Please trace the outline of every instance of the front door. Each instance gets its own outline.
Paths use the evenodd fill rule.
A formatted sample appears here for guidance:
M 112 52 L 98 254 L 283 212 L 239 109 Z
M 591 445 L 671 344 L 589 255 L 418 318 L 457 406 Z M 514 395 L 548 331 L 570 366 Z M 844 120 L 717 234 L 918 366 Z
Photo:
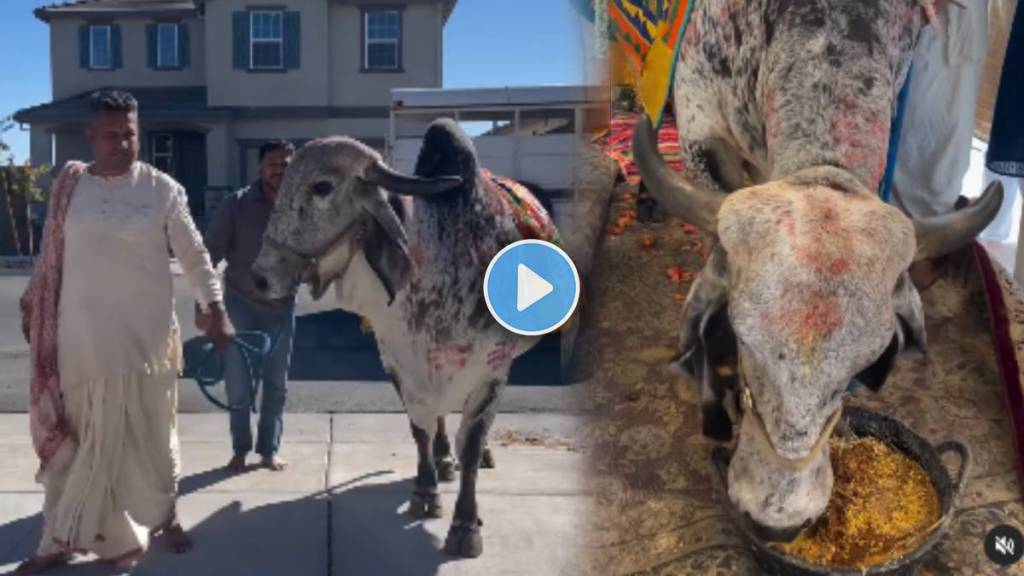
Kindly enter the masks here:
M 181 131 L 162 131 L 150 133 L 150 163 L 171 176 L 184 187 L 187 193 L 190 212 L 199 230 L 205 229 L 206 216 L 205 211 L 205 194 L 207 175 L 205 141 L 205 136 L 199 132 Z

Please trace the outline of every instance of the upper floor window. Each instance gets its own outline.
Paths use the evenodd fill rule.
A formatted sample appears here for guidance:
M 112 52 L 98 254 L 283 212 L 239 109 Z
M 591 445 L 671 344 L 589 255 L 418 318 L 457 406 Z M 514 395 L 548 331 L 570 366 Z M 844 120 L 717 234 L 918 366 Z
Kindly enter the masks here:
M 284 50 L 283 11 L 251 11 L 250 16 L 250 68 L 282 68 L 284 64 Z
M 364 13 L 364 58 L 363 67 L 367 70 L 397 70 L 401 67 L 400 56 L 401 25 L 399 12 L 394 10 L 384 10 L 380 11 L 368 11 Z
M 186 22 L 154 22 L 146 25 L 147 48 L 147 64 L 149 68 L 168 71 L 182 70 L 189 67 L 190 63 L 188 26 Z
M 180 66 L 179 53 L 180 53 L 179 44 L 180 40 L 179 35 L 179 25 L 175 23 L 159 23 L 157 26 L 157 68 L 176 68 Z
M 89 25 L 89 67 L 96 69 L 105 69 L 113 67 L 113 58 L 111 26 L 107 25 Z
M 253 9 L 234 12 L 232 18 L 232 65 L 234 69 L 255 72 L 283 72 L 301 67 L 302 46 L 301 33 L 301 12 L 292 10 Z
M 79 46 L 79 63 L 81 68 L 91 70 L 113 70 L 121 68 L 122 64 L 121 29 L 117 23 L 85 23 L 78 26 Z

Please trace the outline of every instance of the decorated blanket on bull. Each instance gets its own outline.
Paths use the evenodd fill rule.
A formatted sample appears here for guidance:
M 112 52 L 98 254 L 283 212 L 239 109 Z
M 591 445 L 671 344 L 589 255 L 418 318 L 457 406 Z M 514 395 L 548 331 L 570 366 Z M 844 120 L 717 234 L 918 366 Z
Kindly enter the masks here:
M 582 328 L 579 349 L 594 366 L 595 381 L 589 395 L 595 415 L 592 440 L 596 505 L 592 512 L 590 574 L 759 574 L 748 545 L 727 514 L 709 456 L 716 443 L 702 436 L 699 390 L 665 369 L 676 353 L 683 301 L 695 274 L 701 270 L 710 239 L 675 218 L 660 224 L 643 224 L 625 216 L 633 209 L 634 189 L 624 184 L 616 193 L 608 221 L 620 234 L 608 236 L 597 257 L 591 281 L 591 300 L 601 317 Z M 1024 405 L 1021 382 L 1024 357 L 1024 297 L 1009 275 L 977 244 L 953 254 L 946 274 L 922 294 L 929 349 L 926 359 L 902 359 L 878 394 L 861 387 L 848 403 L 892 415 L 935 444 L 952 437 L 968 444 L 974 458 L 966 489 L 947 538 L 924 560 L 919 575 L 986 574 L 985 533 L 998 523 L 1024 525 L 1024 504 L 1019 473 L 1024 436 Z
M 557 245 L 561 243 L 553 218 L 543 206 L 536 196 L 525 186 L 521 183 L 505 177 L 495 175 L 488 170 L 482 169 L 483 175 L 494 185 L 506 207 L 512 214 L 519 232 L 523 239 L 533 239 L 547 241 Z

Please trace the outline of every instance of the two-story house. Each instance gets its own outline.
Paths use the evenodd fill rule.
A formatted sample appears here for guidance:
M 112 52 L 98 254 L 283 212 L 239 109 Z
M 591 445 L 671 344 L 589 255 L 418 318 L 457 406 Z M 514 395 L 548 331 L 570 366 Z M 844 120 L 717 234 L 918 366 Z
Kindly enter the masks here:
M 187 188 L 193 213 L 200 225 L 205 220 L 208 205 L 215 205 L 224 193 L 252 180 L 257 172 L 257 148 L 267 139 L 284 138 L 298 143 L 333 134 L 349 135 L 381 148 L 388 128 L 390 88 L 442 86 L 443 28 L 457 0 L 83 0 L 37 8 L 35 16 L 50 25 L 53 101 L 16 112 L 14 119 L 31 127 L 30 153 L 33 163 L 60 166 L 69 159 L 89 159 L 89 148 L 84 137 L 84 122 L 88 115 L 90 93 L 100 87 L 115 87 L 131 91 L 139 101 L 142 158 L 176 177 Z

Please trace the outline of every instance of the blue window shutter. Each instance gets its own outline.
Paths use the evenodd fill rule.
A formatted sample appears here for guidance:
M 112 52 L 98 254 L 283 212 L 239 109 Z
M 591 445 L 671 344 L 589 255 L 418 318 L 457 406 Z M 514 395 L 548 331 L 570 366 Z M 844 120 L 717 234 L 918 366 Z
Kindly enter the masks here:
M 286 69 L 295 69 L 300 68 L 301 62 L 301 46 L 302 48 L 301 38 L 300 13 L 296 11 L 288 11 L 284 13 L 283 39 L 284 41 L 284 64 Z
M 178 26 L 178 52 L 179 66 L 182 68 L 187 68 L 190 64 L 190 46 L 189 41 L 188 28 L 186 23 L 180 23 Z
M 157 66 L 157 51 L 158 47 L 157 42 L 157 24 L 151 23 L 146 25 L 147 58 L 147 66 L 154 70 Z
M 238 11 L 233 13 L 233 68 L 238 69 L 245 69 L 249 68 L 250 33 L 249 16 L 249 12 L 245 11 Z
M 89 36 L 90 30 L 88 25 L 79 25 L 79 32 L 80 64 L 80 68 L 90 68 L 90 40 Z
M 117 69 L 122 68 L 122 51 L 121 32 L 120 25 L 111 25 L 110 31 L 111 35 L 112 63 L 112 68 Z

